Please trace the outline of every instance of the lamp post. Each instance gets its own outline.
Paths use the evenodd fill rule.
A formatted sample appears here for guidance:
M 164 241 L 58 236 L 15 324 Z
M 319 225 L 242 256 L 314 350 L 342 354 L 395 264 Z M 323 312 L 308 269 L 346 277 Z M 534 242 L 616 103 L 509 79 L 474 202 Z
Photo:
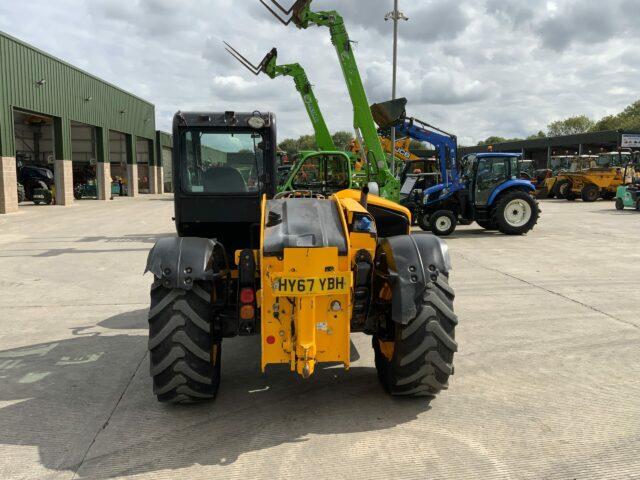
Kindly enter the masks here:
M 403 20 L 407 21 L 409 19 L 403 13 L 398 10 L 398 0 L 394 0 L 394 10 L 388 13 L 384 17 L 385 21 L 392 20 L 394 24 L 393 33 L 393 56 L 392 79 L 392 100 L 395 100 L 396 96 L 396 82 L 397 60 L 397 42 L 398 20 Z M 395 153 L 396 131 L 395 127 L 391 127 L 391 170 L 395 176 Z

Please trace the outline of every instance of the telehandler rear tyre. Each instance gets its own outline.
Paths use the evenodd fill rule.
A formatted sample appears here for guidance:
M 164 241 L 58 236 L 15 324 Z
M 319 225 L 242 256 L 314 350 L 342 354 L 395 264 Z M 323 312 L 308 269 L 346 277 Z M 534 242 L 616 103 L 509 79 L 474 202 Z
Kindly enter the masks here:
M 372 338 L 378 376 L 385 390 L 392 395 L 401 396 L 427 397 L 432 398 L 441 391 L 448 388 L 448 377 L 454 373 L 453 362 L 454 352 L 458 351 L 455 339 L 455 327 L 459 321 L 453 311 L 454 292 L 449 286 L 445 276 L 438 275 L 437 281 L 429 283 L 419 302 L 417 315 L 405 325 L 394 323 L 395 332 L 393 341 L 382 341 L 376 335 Z
M 151 306 L 149 312 L 149 333 L 150 371 L 153 378 L 153 390 L 160 402 L 187 403 L 215 398 L 220 382 L 221 341 L 214 341 L 212 333 L 210 297 L 211 284 L 207 282 L 195 282 L 191 290 L 173 289 L 165 288 L 157 277 L 151 288 Z

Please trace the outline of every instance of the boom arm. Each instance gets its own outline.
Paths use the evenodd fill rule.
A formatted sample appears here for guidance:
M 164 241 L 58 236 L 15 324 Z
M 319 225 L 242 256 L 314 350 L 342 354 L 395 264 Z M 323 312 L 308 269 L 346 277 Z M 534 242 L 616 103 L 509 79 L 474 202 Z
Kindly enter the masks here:
M 227 51 L 254 74 L 264 73 L 273 79 L 279 76 L 288 76 L 293 78 L 297 92 L 299 92 L 313 127 L 318 148 L 323 151 L 333 151 L 337 150 L 320 109 L 311 85 L 304 69 L 300 64 L 296 63 L 280 65 L 277 64 L 277 50 L 274 48 L 268 53 L 258 65 L 254 65 L 250 62 L 226 42 L 224 42 L 227 47 Z
M 291 15 L 289 19 L 284 19 L 268 5 L 264 0 L 260 0 L 265 7 L 285 25 L 293 22 L 298 28 L 305 29 L 312 25 L 328 27 L 330 31 L 332 42 L 335 48 L 354 110 L 354 128 L 359 131 L 363 141 L 370 169 L 380 187 L 381 196 L 395 200 L 399 198 L 399 182 L 390 170 L 385 153 L 380 142 L 370 109 L 368 101 L 348 35 L 342 17 L 335 11 L 327 11 L 313 12 L 310 8 L 311 0 L 297 0 L 291 8 L 285 9 L 275 0 L 270 1 L 285 15 Z
M 426 142 L 432 144 L 436 149 L 438 153 L 438 160 L 442 181 L 446 184 L 459 182 L 459 176 L 456 163 L 457 153 L 457 137 L 441 130 L 426 123 L 414 118 L 405 118 L 396 124 L 396 130 L 402 135 L 406 135 L 416 140 Z

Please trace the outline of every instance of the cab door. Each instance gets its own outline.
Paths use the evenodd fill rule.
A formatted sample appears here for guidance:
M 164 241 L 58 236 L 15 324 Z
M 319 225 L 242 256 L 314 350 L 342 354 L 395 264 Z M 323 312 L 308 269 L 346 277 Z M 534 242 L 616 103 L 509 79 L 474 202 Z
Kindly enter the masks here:
M 477 159 L 474 187 L 474 199 L 476 205 L 486 205 L 491 194 L 495 188 L 507 180 L 509 173 L 509 157 L 481 157 Z

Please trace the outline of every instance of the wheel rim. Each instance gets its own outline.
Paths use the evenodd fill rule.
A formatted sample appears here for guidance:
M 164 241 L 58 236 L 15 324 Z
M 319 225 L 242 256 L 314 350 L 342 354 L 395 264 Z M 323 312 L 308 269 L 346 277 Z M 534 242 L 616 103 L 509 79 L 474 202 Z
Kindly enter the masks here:
M 439 231 L 443 232 L 449 230 L 451 227 L 452 223 L 450 218 L 446 216 L 440 216 L 442 217 L 438 217 L 434 223 L 435 228 Z
M 565 184 L 560 185 L 559 189 L 559 193 L 564 196 L 567 193 L 568 183 L 563 183 Z
M 526 224 L 530 220 L 532 212 L 531 206 L 525 200 L 519 199 L 514 199 L 507 204 L 504 211 L 504 216 L 507 223 L 513 227 L 520 227 Z

